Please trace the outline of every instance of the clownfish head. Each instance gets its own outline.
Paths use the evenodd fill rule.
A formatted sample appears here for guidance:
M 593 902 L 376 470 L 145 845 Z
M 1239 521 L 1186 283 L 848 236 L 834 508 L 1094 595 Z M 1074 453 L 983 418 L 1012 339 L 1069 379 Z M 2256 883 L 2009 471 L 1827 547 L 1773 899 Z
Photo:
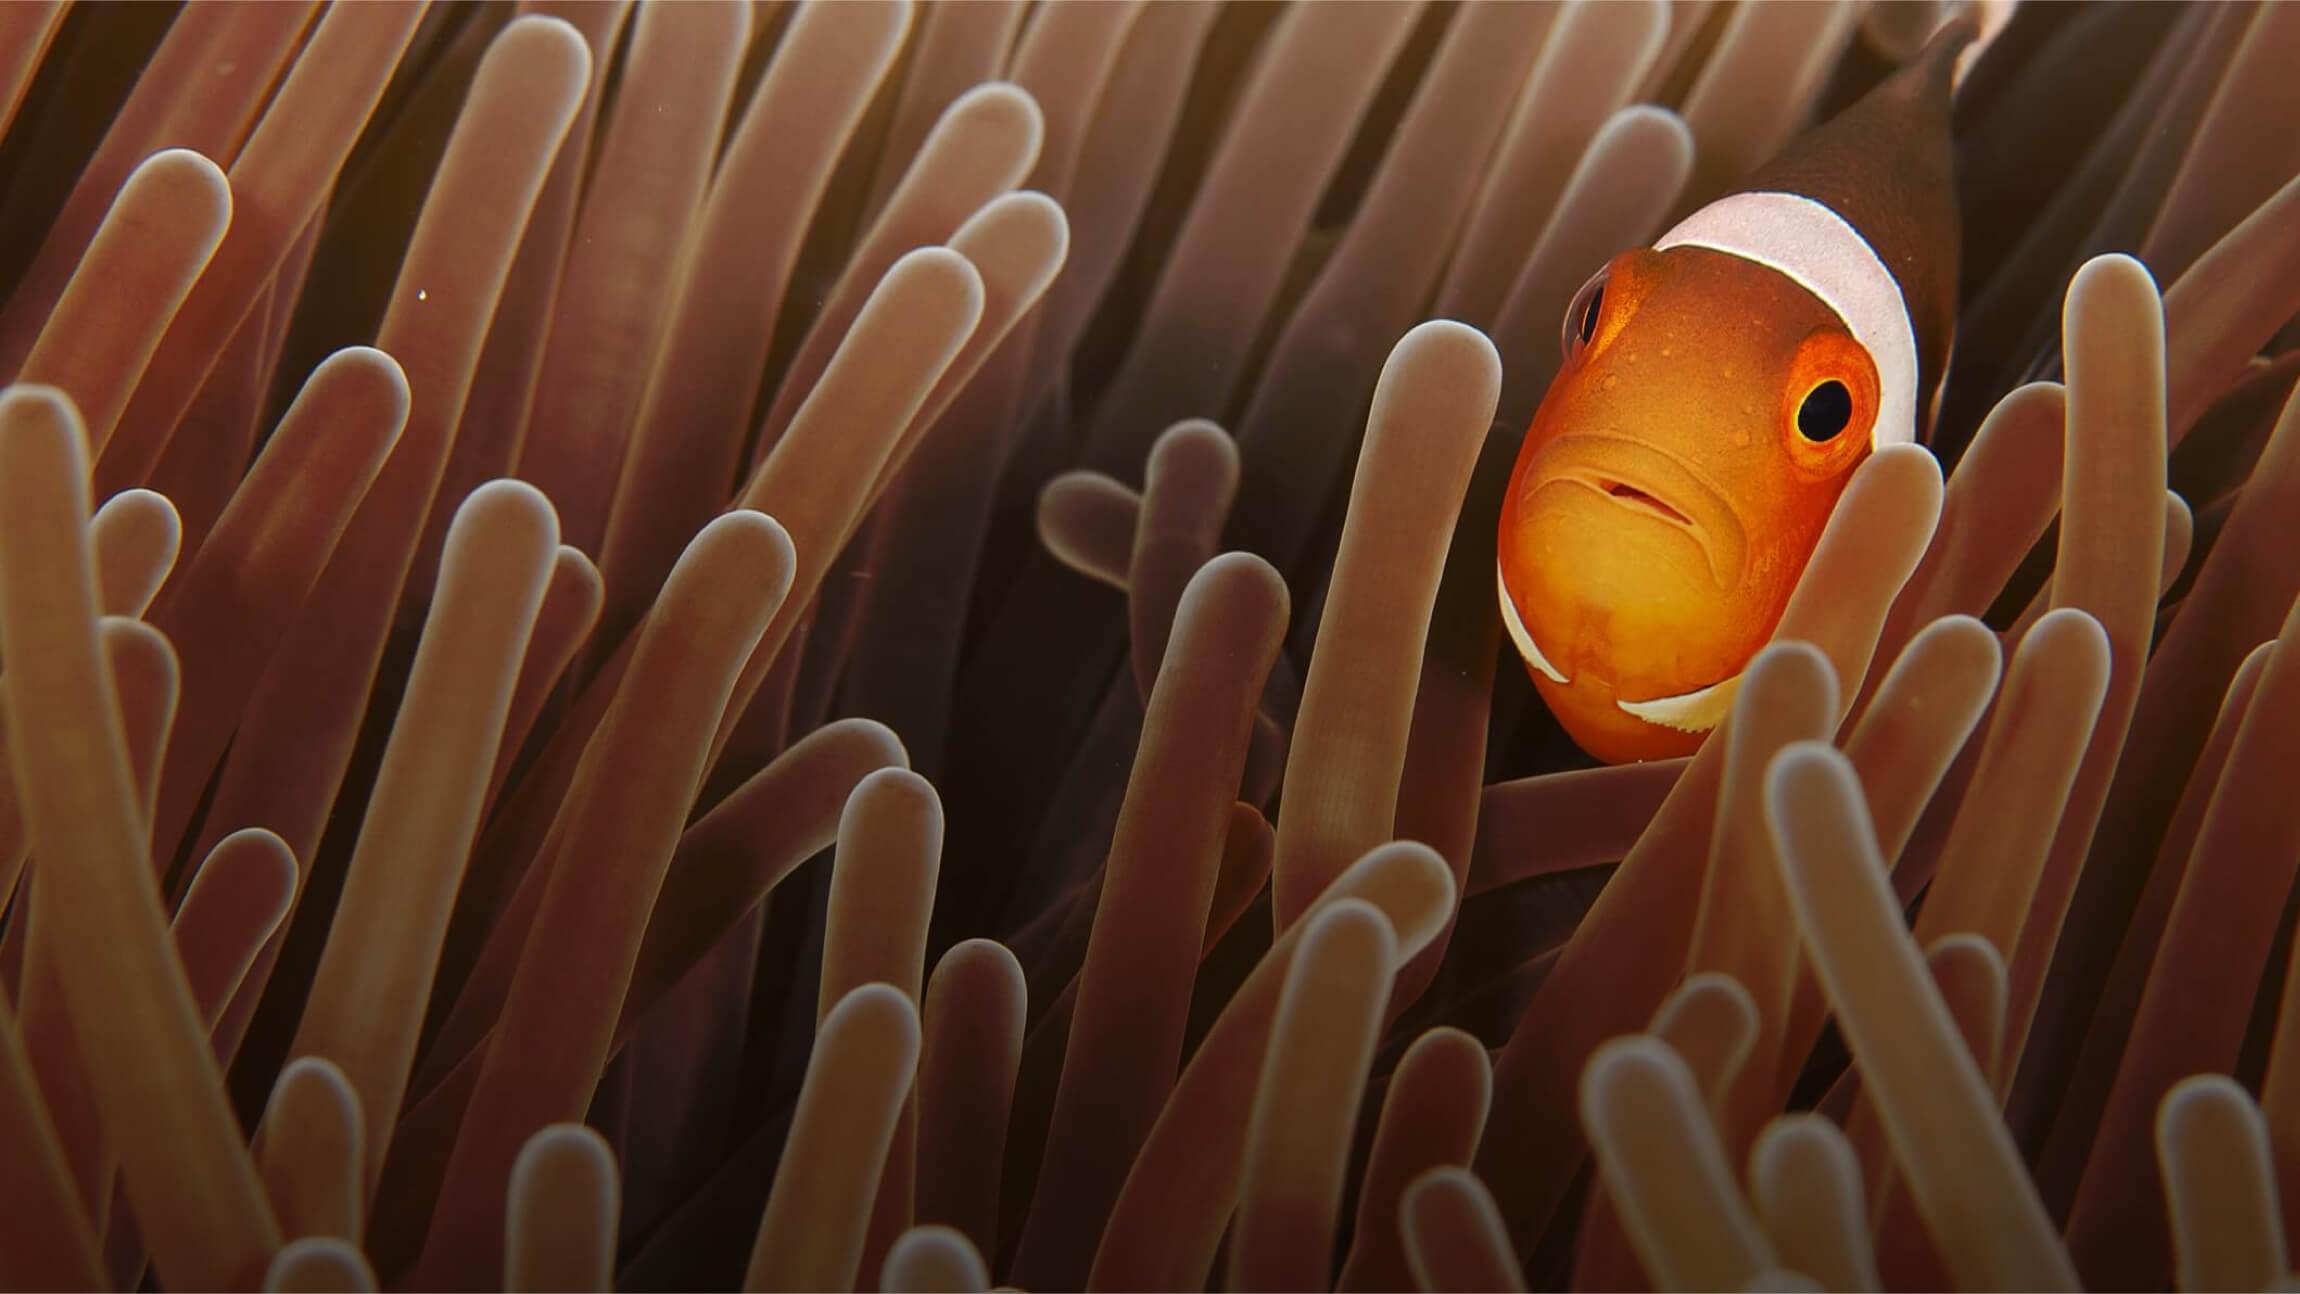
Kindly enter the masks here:
M 1729 711 L 1742 667 L 1771 634 L 1841 492 L 1875 447 L 1914 439 L 1918 383 L 1915 340 L 1896 280 L 1857 233 L 1825 206 L 1798 194 L 1753 191 L 1728 197 L 1692 215 L 1655 246 L 1621 254 L 1582 288 L 1563 319 L 1564 362 L 1533 420 L 1504 500 L 1498 547 L 1501 620 L 1546 702 L 1585 751 L 1610 762 L 1688 754 Z

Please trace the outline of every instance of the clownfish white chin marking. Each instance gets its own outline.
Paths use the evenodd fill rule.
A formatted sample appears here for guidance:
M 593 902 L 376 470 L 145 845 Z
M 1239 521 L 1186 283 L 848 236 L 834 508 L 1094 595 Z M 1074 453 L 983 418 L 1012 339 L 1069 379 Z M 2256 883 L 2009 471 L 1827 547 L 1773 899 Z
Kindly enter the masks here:
M 1620 701 L 1616 703 L 1622 711 L 1652 724 L 1685 732 L 1705 732 L 1714 729 L 1730 711 L 1742 677 L 1737 674 L 1705 688 L 1678 696 L 1640 702 Z
M 1809 197 L 1787 192 L 1757 191 L 1732 194 L 1694 212 L 1655 243 L 1655 251 L 1678 246 L 1702 247 L 1765 265 L 1798 283 L 1834 312 L 1876 365 L 1880 405 L 1872 427 L 1872 447 L 1916 441 L 1919 361 L 1914 328 L 1901 285 L 1864 236 L 1838 213 Z
M 1548 661 L 1535 643 L 1525 626 L 1508 589 L 1505 577 L 1497 561 L 1497 592 L 1503 623 L 1513 643 L 1526 662 L 1546 677 L 1559 684 L 1567 684 L 1571 681 Z
M 1738 674 L 1686 695 L 1641 701 L 1617 700 L 1618 709 L 1651 724 L 1684 732 L 1704 732 L 1714 729 L 1730 710 L 1742 677 Z M 1506 579 L 1497 563 L 1497 592 L 1502 621 L 1511 640 L 1523 659 L 1544 677 L 1564 686 L 1572 682 L 1548 661 L 1525 626 L 1507 586 Z

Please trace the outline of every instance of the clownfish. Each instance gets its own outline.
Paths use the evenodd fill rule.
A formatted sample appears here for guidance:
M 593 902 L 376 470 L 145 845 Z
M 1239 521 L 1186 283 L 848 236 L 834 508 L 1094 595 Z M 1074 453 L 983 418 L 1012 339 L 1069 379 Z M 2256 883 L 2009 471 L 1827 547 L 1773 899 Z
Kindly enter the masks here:
M 1963 17 L 1942 28 L 1914 59 L 1834 118 L 1802 134 L 1737 190 L 1694 211 L 1652 245 L 1618 255 L 1577 293 L 1562 322 L 1563 362 L 1532 421 L 1508 484 L 1497 537 L 1500 620 L 1547 705 L 1582 749 L 1609 763 L 1689 754 L 1730 710 L 1742 669 L 1771 635 L 1836 503 L 1859 464 L 1884 445 L 1917 442 L 1937 396 L 1954 322 L 1959 232 L 1949 117 L 1952 68 L 1974 29 Z

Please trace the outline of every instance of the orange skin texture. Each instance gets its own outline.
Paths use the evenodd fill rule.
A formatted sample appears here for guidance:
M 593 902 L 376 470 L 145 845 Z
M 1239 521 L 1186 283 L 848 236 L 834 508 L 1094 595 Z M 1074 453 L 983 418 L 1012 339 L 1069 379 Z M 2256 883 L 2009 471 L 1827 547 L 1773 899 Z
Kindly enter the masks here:
M 1498 554 L 1504 585 L 1537 648 L 1570 682 L 1561 684 L 1528 667 L 1540 694 L 1578 745 L 1607 763 L 1666 758 L 1694 751 L 1708 734 L 1655 725 L 1619 709 L 1616 703 L 1683 696 L 1737 675 L 1770 636 L 1851 473 L 1867 455 L 1878 402 L 1875 366 L 1832 311 L 1797 282 L 1769 267 L 1713 250 L 1682 247 L 1625 252 L 1608 267 L 1593 335 L 1580 341 L 1585 301 L 1577 300 L 1566 330 L 1569 354 L 1534 417 L 1511 477 L 1499 527 Z M 1818 443 L 1799 432 L 1798 411 L 1809 392 L 1830 379 L 1846 384 L 1853 416 L 1841 433 Z

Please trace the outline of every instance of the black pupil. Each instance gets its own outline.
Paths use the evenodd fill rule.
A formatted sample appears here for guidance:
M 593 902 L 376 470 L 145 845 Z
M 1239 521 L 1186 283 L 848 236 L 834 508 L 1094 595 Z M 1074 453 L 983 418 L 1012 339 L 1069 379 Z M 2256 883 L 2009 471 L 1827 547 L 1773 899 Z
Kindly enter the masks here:
M 1579 340 L 1585 345 L 1593 339 L 1602 307 L 1604 291 L 1601 283 L 1593 291 L 1579 323 L 1578 334 Z
M 1798 412 L 1797 421 L 1800 434 L 1810 441 L 1819 442 L 1829 441 L 1845 430 L 1851 419 L 1852 403 L 1849 391 L 1842 382 L 1831 380 L 1821 384 L 1808 393 Z

